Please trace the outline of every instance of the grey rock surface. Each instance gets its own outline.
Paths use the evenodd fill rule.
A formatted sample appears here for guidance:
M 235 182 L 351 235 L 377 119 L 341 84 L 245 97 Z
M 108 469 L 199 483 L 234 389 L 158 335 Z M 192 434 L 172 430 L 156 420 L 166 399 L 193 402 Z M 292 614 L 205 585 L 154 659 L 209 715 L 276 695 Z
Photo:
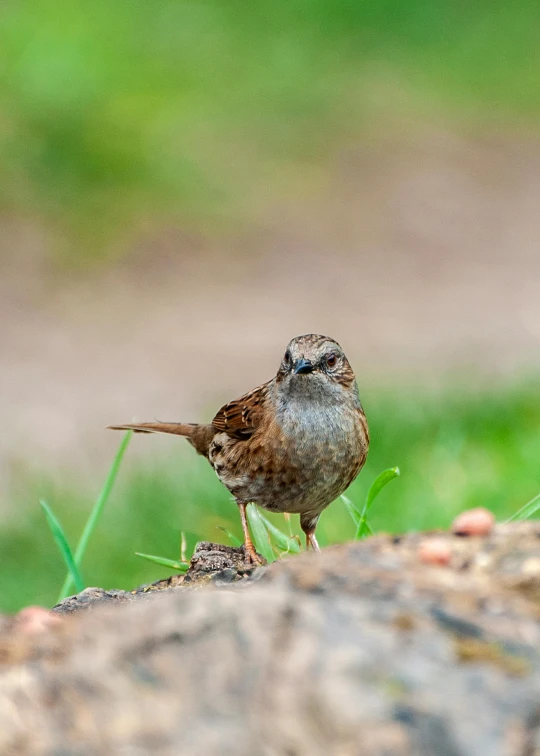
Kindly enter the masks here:
M 301 756 L 540 756 L 540 525 L 531 523 L 499 527 L 487 538 L 464 538 L 438 533 L 450 545 L 452 556 L 448 567 L 427 566 L 419 560 L 419 545 L 431 535 L 375 538 L 285 560 L 254 572 L 258 580 L 245 580 L 240 554 L 235 566 L 219 556 L 199 591 L 181 581 L 166 588 L 125 595 L 113 592 L 93 605 L 93 611 L 73 612 L 49 632 L 29 637 L 17 633 L 8 619 L 0 623 L 0 754 L 75 756 L 119 754 L 173 754 Z M 227 581 L 212 576 L 226 573 Z
M 191 559 L 189 568 L 186 574 L 175 574 L 168 578 L 149 585 L 143 585 L 132 591 L 116 590 L 107 590 L 97 587 L 89 587 L 80 593 L 68 597 L 54 607 L 53 612 L 62 615 L 95 608 L 108 603 L 126 603 L 147 599 L 157 592 L 173 592 L 179 588 L 198 588 L 210 582 L 217 586 L 250 580 L 260 576 L 261 570 L 256 571 L 250 563 L 246 563 L 244 547 L 236 548 L 220 544 L 203 541 L 198 543 Z

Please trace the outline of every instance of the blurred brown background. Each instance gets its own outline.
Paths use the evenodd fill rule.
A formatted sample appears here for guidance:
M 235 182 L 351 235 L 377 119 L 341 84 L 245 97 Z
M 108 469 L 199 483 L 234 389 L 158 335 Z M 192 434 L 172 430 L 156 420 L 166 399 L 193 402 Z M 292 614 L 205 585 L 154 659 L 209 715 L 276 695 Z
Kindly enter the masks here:
M 340 340 L 354 361 L 361 385 L 434 380 L 450 372 L 476 383 L 480 375 L 511 374 L 537 366 L 540 359 L 540 140 L 518 134 L 472 136 L 419 126 L 413 136 L 385 135 L 339 150 L 315 186 L 304 187 L 292 197 L 271 197 L 258 218 L 241 228 L 213 236 L 167 224 L 139 238 L 124 258 L 68 272 L 51 267 L 47 241 L 34 221 L 4 217 L 1 295 L 2 369 L 0 375 L 1 450 L 4 461 L 20 451 L 49 465 L 75 458 L 81 463 L 87 452 L 109 454 L 115 442 L 102 432 L 106 423 L 134 418 L 195 419 L 208 416 L 213 407 L 273 375 L 288 339 L 302 332 L 325 332 Z

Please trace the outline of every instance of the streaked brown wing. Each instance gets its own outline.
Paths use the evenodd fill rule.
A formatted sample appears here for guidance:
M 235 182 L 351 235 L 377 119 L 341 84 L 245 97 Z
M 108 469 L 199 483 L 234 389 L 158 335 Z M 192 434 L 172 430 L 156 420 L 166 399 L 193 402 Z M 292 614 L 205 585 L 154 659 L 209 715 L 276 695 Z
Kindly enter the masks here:
M 237 399 L 232 401 L 221 408 L 213 419 L 212 424 L 218 431 L 226 432 L 229 436 L 239 439 L 247 439 L 252 435 L 259 425 L 264 409 L 264 403 L 268 394 L 268 390 L 271 380 Z

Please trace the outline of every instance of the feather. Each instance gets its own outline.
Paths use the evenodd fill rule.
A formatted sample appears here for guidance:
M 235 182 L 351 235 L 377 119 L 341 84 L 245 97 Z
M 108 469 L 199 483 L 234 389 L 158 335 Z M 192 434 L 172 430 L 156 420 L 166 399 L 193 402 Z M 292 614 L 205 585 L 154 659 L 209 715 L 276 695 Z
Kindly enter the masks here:
M 259 425 L 264 413 L 264 407 L 270 385 L 275 381 L 271 380 L 239 398 L 228 403 L 219 410 L 212 422 L 212 426 L 221 432 L 227 433 L 230 437 L 242 440 L 251 437 Z

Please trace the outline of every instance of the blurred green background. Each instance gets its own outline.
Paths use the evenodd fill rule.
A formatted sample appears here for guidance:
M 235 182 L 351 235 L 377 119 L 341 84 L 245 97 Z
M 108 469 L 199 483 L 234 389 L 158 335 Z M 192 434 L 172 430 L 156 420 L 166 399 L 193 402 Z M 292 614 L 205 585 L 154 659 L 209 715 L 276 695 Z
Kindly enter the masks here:
M 378 499 L 371 524 L 385 531 L 445 527 L 462 508 L 484 505 L 504 519 L 540 491 L 540 271 L 537 222 L 540 156 L 540 6 L 525 0 L 502 2 L 289 0 L 285 3 L 96 1 L 92 3 L 40 0 L 28 5 L 5 0 L 0 11 L 0 333 L 1 609 L 12 611 L 27 603 L 53 603 L 64 571 L 37 501 L 46 498 L 75 542 L 119 441 L 101 430 L 106 423 L 143 419 L 208 419 L 221 404 L 273 375 L 288 339 L 304 331 L 327 332 L 343 344 L 357 373 L 372 432 L 372 447 L 366 468 L 351 488 L 350 497 L 360 504 L 371 481 L 383 468 L 398 465 L 403 473 Z M 162 577 L 167 572 L 135 558 L 135 550 L 177 558 L 181 529 L 192 547 L 197 539 L 226 539 L 217 524 L 239 534 L 236 508 L 205 462 L 178 440 L 135 439 L 82 570 L 87 584 L 124 588 Z M 325 545 L 352 537 L 353 529 L 341 502 L 336 502 L 321 518 L 320 541 Z
M 0 165 L 3 205 L 13 211 L 35 213 L 55 227 L 86 235 L 86 243 L 68 250 L 69 258 L 105 252 L 112 232 L 136 236 L 142 224 L 175 216 L 190 224 L 231 223 L 231 210 L 243 217 L 247 198 L 255 190 L 264 202 L 269 182 L 283 182 L 283 170 L 294 185 L 299 163 L 319 163 L 341 143 L 365 129 L 379 128 L 381 111 L 388 120 L 402 117 L 404 112 L 448 111 L 451 119 L 475 121 L 493 117 L 535 123 L 540 110 L 539 45 L 540 7 L 526 0 L 484 2 L 369 0 L 363 2 L 316 0 L 260 3 L 119 0 L 88 3 L 43 0 L 27 5 L 7 0 L 1 9 L 0 56 L 2 113 Z

